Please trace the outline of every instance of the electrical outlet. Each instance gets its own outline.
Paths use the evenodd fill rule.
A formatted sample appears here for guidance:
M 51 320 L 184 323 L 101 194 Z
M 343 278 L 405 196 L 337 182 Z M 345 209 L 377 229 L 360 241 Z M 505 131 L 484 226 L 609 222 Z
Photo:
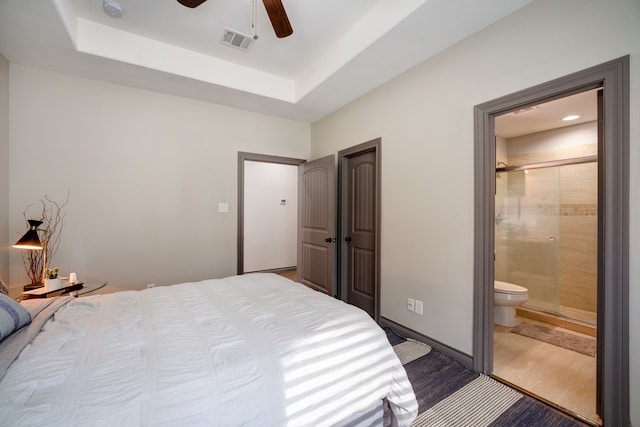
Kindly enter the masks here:
M 423 315 L 423 302 L 419 300 L 415 300 L 415 313 L 419 315 Z
M 154 288 L 155 286 L 155 284 L 153 283 L 149 284 L 148 283 L 146 287 L 149 288 Z
M 407 303 L 407 310 L 413 312 L 414 310 L 414 299 L 410 298 L 408 298 Z

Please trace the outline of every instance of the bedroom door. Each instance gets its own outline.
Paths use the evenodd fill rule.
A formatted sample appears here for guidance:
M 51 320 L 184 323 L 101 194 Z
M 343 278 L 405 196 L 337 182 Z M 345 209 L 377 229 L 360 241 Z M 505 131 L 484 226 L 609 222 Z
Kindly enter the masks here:
M 340 279 L 342 299 L 349 303 L 362 309 L 377 321 L 379 316 L 380 270 L 379 265 L 380 229 L 380 170 L 379 165 L 380 139 L 376 139 L 339 152 L 340 183 L 341 193 L 340 199 L 341 231 Z
M 298 281 L 318 291 L 334 296 L 335 254 L 335 157 L 331 155 L 323 158 L 305 163 L 299 166 L 298 227 Z

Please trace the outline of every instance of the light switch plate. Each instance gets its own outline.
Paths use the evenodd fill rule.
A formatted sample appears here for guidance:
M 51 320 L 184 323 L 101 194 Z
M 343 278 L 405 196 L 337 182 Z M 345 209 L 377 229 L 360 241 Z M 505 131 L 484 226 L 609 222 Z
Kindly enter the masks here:
M 218 203 L 218 212 L 221 213 L 225 213 L 229 212 L 229 207 L 228 203 L 224 202 L 226 203 Z
M 415 313 L 419 315 L 423 315 L 423 302 L 420 300 L 415 300 Z

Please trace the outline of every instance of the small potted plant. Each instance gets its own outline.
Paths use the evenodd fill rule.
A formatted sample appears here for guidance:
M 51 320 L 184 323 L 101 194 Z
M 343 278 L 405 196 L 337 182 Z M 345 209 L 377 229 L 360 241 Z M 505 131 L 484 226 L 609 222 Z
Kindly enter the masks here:
M 60 277 L 58 277 L 59 268 L 57 266 L 52 269 L 49 268 L 45 269 L 45 289 L 50 290 L 56 290 L 62 288 L 62 281 Z

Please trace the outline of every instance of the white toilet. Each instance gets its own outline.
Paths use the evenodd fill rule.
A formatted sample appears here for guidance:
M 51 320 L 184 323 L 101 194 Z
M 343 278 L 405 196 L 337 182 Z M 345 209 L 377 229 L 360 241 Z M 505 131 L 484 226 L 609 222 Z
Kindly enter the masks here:
M 515 307 L 524 304 L 528 299 L 528 289 L 524 287 L 510 283 L 499 281 L 494 281 L 494 323 L 502 326 L 513 327 L 517 325 Z

